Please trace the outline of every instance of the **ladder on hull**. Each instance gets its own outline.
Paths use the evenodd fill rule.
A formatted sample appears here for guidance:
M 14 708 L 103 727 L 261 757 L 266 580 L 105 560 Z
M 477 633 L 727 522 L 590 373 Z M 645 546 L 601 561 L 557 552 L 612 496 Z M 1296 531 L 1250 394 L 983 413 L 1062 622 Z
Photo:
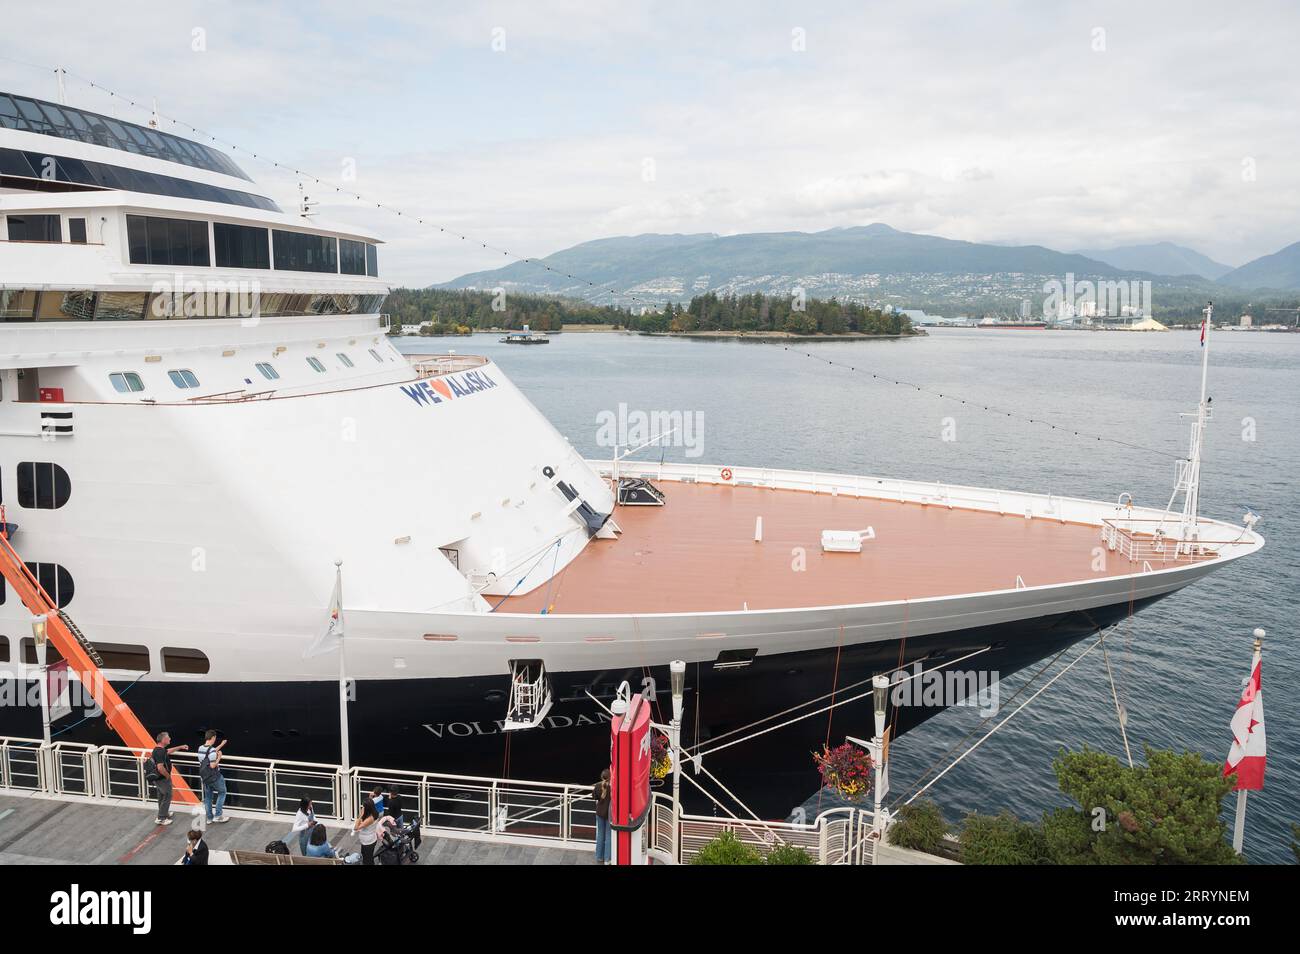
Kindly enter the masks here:
M 504 731 L 513 731 L 537 727 L 552 708 L 553 700 L 550 681 L 543 662 L 537 659 L 511 661 L 511 684 L 507 717 L 503 725 Z
M 155 747 L 155 740 L 103 675 L 101 669 L 103 661 L 90 642 L 70 618 L 63 614 L 13 547 L 6 526 L 0 533 L 0 570 L 8 584 L 34 616 L 45 615 L 47 637 L 68 663 L 70 670 L 76 673 L 83 686 L 101 695 L 99 702 L 109 727 L 114 730 L 126 746 L 146 754 Z M 172 777 L 175 800 L 183 804 L 198 804 L 198 799 L 183 778 L 173 768 Z

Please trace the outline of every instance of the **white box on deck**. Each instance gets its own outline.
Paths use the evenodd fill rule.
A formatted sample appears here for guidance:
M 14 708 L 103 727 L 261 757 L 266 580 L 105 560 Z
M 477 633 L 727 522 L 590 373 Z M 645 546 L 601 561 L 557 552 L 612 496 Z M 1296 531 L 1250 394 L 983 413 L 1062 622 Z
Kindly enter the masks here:
M 873 527 L 869 527 L 865 530 L 824 530 L 822 534 L 822 548 L 824 552 L 861 552 L 863 540 L 868 540 L 876 538 Z

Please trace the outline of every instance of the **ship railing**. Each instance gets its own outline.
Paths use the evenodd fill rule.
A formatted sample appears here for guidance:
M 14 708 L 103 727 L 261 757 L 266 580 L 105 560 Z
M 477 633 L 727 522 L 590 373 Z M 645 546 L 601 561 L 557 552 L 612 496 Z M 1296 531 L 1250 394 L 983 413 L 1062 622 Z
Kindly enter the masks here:
M 1242 537 L 1239 530 L 1234 538 L 1231 528 L 1204 522 L 1198 525 L 1199 536 L 1193 539 L 1185 539 L 1175 534 L 1176 525 L 1173 519 L 1140 518 L 1127 517 L 1102 520 L 1101 539 L 1110 551 L 1116 552 L 1134 562 L 1148 563 L 1191 562 L 1214 559 L 1222 547 L 1238 541 Z
M 439 377 L 468 370 L 472 370 L 486 365 L 488 361 L 485 357 L 474 355 L 451 355 L 407 354 L 407 359 L 419 378 Z
M 190 403 L 238 403 L 269 399 L 278 392 L 274 389 L 250 392 L 246 389 L 239 389 L 226 392 L 221 392 L 194 397 L 188 399 Z
M 837 496 L 866 498 L 956 510 L 972 510 L 1026 518 L 1100 527 L 1106 518 L 1115 516 L 1114 505 L 1051 493 L 1036 493 L 973 487 L 938 482 L 914 481 L 835 473 L 738 466 L 663 462 L 642 462 L 623 459 L 618 464 L 619 477 L 639 477 L 651 480 L 802 491 Z M 605 478 L 612 478 L 612 463 L 607 460 L 587 460 L 588 465 Z M 1133 508 L 1137 518 L 1159 520 L 1163 510 L 1150 508 Z M 1202 519 L 1202 536 L 1213 526 L 1220 533 L 1230 534 L 1236 528 Z

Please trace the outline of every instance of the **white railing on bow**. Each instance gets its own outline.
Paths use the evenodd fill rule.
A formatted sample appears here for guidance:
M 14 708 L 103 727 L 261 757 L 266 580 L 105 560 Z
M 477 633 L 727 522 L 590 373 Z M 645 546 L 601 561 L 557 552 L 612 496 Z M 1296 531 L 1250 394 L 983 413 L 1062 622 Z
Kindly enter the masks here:
M 439 377 L 481 367 L 489 363 L 485 357 L 471 355 L 451 355 L 407 354 L 407 360 L 420 378 Z
M 1114 504 L 1057 495 L 964 486 L 935 482 L 913 481 L 858 475 L 741 466 L 621 460 L 618 467 L 620 477 L 640 477 L 648 480 L 791 490 L 973 511 L 1102 527 L 1106 521 L 1122 524 L 1149 523 L 1153 529 L 1162 522 L 1169 527 L 1169 519 L 1160 508 L 1130 507 L 1128 519 L 1120 519 Z M 1249 549 L 1263 544 L 1253 533 L 1220 521 L 1202 518 L 1199 526 L 1202 548 L 1209 557 L 1239 544 Z M 588 460 L 588 466 L 606 478 L 613 476 L 610 461 Z
M 1199 539 L 1188 541 L 1171 534 L 1173 527 L 1171 521 L 1148 519 L 1123 518 L 1102 520 L 1101 538 L 1111 552 L 1116 552 L 1135 562 L 1192 562 L 1216 558 L 1220 548 L 1236 541 L 1224 535 L 1220 526 L 1213 524 L 1202 524 L 1203 533 Z

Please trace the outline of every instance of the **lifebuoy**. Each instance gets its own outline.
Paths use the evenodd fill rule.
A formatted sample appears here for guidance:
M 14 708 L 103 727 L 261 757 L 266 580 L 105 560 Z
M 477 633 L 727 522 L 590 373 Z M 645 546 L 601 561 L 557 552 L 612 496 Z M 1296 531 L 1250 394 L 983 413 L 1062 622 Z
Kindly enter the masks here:
M 733 475 L 731 468 L 723 468 L 721 471 L 721 479 L 724 481 L 730 481 Z

